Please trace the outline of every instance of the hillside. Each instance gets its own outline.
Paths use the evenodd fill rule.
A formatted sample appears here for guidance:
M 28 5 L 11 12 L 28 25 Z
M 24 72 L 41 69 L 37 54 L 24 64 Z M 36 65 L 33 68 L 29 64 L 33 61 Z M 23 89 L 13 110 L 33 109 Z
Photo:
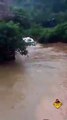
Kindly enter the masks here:
M 56 0 L 50 0 L 52 1 L 48 0 L 14 0 L 16 1 L 12 0 L 3 0 L 4 1 L 0 3 L 4 3 L 4 8 L 1 4 L 0 9 L 1 9 L 0 12 L 1 13 L 0 17 L 7 15 L 9 10 L 8 9 L 7 5 L 14 7 L 22 8 L 24 10 L 29 14 L 29 16 L 32 20 L 33 21 L 37 24 L 39 24 L 43 26 L 46 26 L 47 27 L 56 25 L 58 23 L 62 23 L 67 21 L 67 0 L 58 0 L 60 1 Z M 0 0 L 1 2 L 2 0 Z
M 54 20 L 59 23 L 62 22 L 60 23 L 67 21 L 67 0 L 58 0 L 60 1 L 56 0 L 15 0 L 14 2 L 11 0 L 12 5 L 11 3 L 11 5 L 18 7 L 19 7 L 25 10 L 30 14 L 31 18 L 35 21 L 36 19 L 36 23 L 42 23 L 44 26 L 45 23 L 43 22 L 47 21 L 51 21 Z

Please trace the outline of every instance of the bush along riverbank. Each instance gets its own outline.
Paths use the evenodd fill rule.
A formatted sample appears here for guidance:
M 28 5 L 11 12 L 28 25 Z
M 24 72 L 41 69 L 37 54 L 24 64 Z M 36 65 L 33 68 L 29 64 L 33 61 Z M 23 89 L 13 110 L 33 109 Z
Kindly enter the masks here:
M 0 22 L 0 61 L 5 61 L 14 60 L 15 58 L 15 51 L 17 51 L 21 53 L 23 55 L 24 53 L 24 56 L 27 52 L 25 43 L 22 39 L 22 31 L 18 25 L 13 23 L 14 22 L 7 22 L 9 23 L 4 22 Z
M 27 32 L 26 30 L 24 35 L 32 37 L 36 40 L 38 40 L 36 41 L 43 44 L 48 43 L 53 43 L 60 42 L 67 43 L 67 23 L 62 23 L 64 24 L 60 24 L 53 28 L 43 28 L 39 26 L 35 26 L 30 29 L 28 29 Z

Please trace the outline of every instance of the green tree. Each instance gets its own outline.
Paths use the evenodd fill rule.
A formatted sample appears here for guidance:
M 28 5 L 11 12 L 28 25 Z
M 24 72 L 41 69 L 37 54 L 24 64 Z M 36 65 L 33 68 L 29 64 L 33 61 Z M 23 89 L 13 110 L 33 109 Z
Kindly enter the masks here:
M 12 10 L 14 15 L 12 19 L 14 23 L 19 23 L 19 24 L 22 28 L 26 29 L 30 28 L 30 21 L 29 16 L 26 11 L 21 8 L 13 8 Z
M 15 24 L 12 22 L 7 23 L 3 22 L 0 22 L 0 61 L 4 60 L 8 60 L 15 59 L 15 51 L 18 51 L 22 54 L 26 54 L 27 53 L 26 48 L 25 42 L 22 40 L 22 32 L 20 28 L 17 24 Z
M 53 28 L 49 29 L 46 28 L 42 30 L 42 34 L 41 32 L 40 37 L 39 42 L 44 44 L 45 43 L 51 43 L 62 42 L 67 43 L 67 23 L 63 23 L 65 24 L 60 24 Z

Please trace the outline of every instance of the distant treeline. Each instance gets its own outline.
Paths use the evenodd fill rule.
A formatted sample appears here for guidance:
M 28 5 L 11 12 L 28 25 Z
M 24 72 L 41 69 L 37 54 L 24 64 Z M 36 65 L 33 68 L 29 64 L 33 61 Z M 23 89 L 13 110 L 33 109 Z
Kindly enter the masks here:
M 67 20 L 67 0 L 14 0 L 16 1 L 10 0 L 14 2 L 12 2 L 13 4 L 13 8 L 15 5 L 15 8 L 20 8 L 27 12 L 27 14 L 28 14 L 32 24 L 33 21 L 35 24 L 38 24 L 45 27 L 53 27 L 60 23 L 66 22 Z
M 25 10 L 21 9 L 17 8 L 19 9 L 15 8 L 12 8 L 13 14 L 14 14 L 12 18 L 10 19 L 6 19 L 6 22 L 11 20 L 15 23 L 19 25 L 19 26 L 22 30 L 22 36 L 24 37 L 28 36 L 32 37 L 37 41 L 41 43 L 50 43 L 59 42 L 63 42 L 67 43 L 67 22 L 63 22 L 62 24 L 62 22 L 58 23 L 55 25 L 55 19 L 52 19 L 52 21 L 47 21 L 45 24 L 45 26 L 40 24 L 38 24 L 32 20 L 32 18 L 30 16 Z
M 64 24 L 60 24 L 53 28 L 43 28 L 38 26 L 34 26 L 34 27 L 28 30 L 25 30 L 25 34 L 23 35 L 33 37 L 36 41 L 43 44 L 46 43 L 53 43 L 60 42 L 67 43 L 67 23 L 62 23 Z

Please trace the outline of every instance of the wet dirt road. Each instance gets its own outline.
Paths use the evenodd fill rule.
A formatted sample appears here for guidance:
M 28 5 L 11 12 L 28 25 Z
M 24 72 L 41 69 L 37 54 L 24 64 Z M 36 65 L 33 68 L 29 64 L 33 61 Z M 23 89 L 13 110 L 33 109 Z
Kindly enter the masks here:
M 25 57 L 18 54 L 17 54 L 16 58 L 16 62 L 3 65 L 0 65 L 0 120 L 67 120 L 67 46 L 63 44 L 52 44 L 54 45 L 50 45 L 42 47 L 43 46 L 38 45 L 34 47 L 30 47 L 28 48 L 29 52 L 29 57 Z M 56 109 L 53 105 L 53 103 L 57 97 L 58 98 L 62 101 L 63 104 L 61 108 L 60 109 Z

